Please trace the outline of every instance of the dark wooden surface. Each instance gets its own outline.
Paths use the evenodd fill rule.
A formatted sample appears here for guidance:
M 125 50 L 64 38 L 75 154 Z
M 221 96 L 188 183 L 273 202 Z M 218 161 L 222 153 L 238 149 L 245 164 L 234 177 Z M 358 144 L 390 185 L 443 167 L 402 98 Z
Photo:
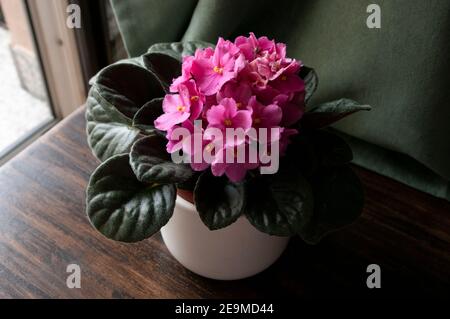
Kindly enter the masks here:
M 372 297 L 433 296 L 448 297 L 450 277 L 450 204 L 363 169 L 355 168 L 366 188 L 366 202 L 363 215 L 355 224 L 331 235 L 316 246 L 308 246 L 296 238 L 292 240 L 282 258 L 268 270 L 250 279 L 232 282 L 224 282 L 205 279 L 186 270 L 171 257 L 158 234 L 149 240 L 136 244 L 121 244 L 105 239 L 91 227 L 85 215 L 85 188 L 90 174 L 98 164 L 87 147 L 83 113 L 80 109 L 0 169 L 0 297 L 41 298 L 111 298 L 125 297 L 160 298 L 295 297 L 348 296 L 352 295 Z M 71 263 L 79 264 L 82 272 L 81 289 L 69 289 L 66 285 L 66 266 Z M 370 290 L 366 287 L 366 267 L 373 263 L 380 265 L 382 289 Z

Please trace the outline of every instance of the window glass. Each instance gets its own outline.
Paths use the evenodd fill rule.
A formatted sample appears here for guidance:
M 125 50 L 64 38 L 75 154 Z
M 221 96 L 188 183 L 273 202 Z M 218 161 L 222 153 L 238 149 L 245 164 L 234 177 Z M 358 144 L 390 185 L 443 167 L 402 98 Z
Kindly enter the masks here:
M 39 56 L 35 47 L 34 39 L 26 8 L 23 1 L 13 0 L 0 0 L 0 72 L 1 76 L 0 87 L 0 159 L 20 143 L 25 140 L 42 127 L 51 122 L 54 118 L 47 93 L 46 85 L 42 71 Z

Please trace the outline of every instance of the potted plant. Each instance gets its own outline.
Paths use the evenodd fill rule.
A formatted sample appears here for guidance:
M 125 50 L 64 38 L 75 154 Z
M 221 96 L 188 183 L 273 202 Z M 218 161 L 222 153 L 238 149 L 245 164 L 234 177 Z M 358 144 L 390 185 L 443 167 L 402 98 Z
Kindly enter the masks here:
M 86 110 L 88 142 L 95 156 L 102 162 L 91 176 L 87 190 L 87 214 L 92 225 L 109 239 L 125 242 L 139 242 L 161 230 L 163 239 L 172 255 L 189 269 L 203 276 L 218 279 L 238 279 L 253 275 L 267 268 L 281 255 L 291 236 L 298 235 L 308 243 L 315 244 L 327 233 L 353 222 L 362 211 L 363 194 L 360 182 L 349 166 L 352 156 L 351 149 L 341 138 L 325 129 L 329 125 L 353 112 L 371 109 L 346 98 L 318 105 L 309 105 L 310 99 L 317 87 L 318 81 L 314 70 L 287 56 L 285 44 L 251 34 L 247 37 L 240 36 L 233 42 L 220 39 L 216 45 L 203 42 L 163 43 L 151 46 L 147 53 L 139 57 L 120 61 L 103 69 L 92 79 Z

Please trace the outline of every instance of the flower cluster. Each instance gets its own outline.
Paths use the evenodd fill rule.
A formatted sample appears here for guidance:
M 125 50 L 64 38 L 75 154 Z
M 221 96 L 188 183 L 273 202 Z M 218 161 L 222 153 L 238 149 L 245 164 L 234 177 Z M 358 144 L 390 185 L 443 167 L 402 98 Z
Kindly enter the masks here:
M 279 147 L 279 153 L 283 154 L 289 141 L 290 136 L 298 132 L 290 127 L 300 119 L 304 111 L 304 82 L 298 75 L 301 65 L 297 60 L 286 57 L 286 45 L 264 37 L 256 38 L 252 32 L 249 37 L 240 36 L 233 42 L 220 38 L 215 48 L 198 49 L 193 56 L 183 57 L 182 74 L 171 83 L 170 92 L 163 100 L 163 114 L 155 122 L 155 128 L 167 132 L 167 152 L 173 153 L 181 150 L 193 158 L 198 154 L 210 153 L 212 160 L 191 161 L 192 169 L 199 171 L 204 170 L 211 166 L 212 173 L 216 176 L 226 175 L 233 181 L 240 181 L 249 169 L 253 169 L 265 164 L 258 161 L 230 162 L 223 159 L 228 152 L 236 153 L 237 148 L 248 148 L 252 144 L 266 144 L 269 153 L 271 144 L 276 142 Z M 211 134 L 204 134 L 210 127 L 224 132 L 228 129 L 241 129 L 246 133 L 253 129 L 258 132 L 261 128 L 269 130 L 268 138 L 262 138 L 257 134 L 242 138 L 224 139 L 219 150 L 216 144 L 218 137 Z M 172 132 L 181 127 L 188 130 L 192 136 L 182 138 Z M 194 149 L 191 142 L 197 134 L 201 134 L 200 149 Z M 202 120 L 200 132 L 193 127 L 196 120 Z

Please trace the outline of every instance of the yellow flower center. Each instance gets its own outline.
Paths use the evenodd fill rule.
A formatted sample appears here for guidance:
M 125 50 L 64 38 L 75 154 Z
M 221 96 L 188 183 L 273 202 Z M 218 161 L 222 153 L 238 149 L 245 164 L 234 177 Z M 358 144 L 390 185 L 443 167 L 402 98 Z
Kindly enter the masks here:
M 192 96 L 190 99 L 191 101 L 196 102 L 199 100 L 199 96 Z
M 274 63 L 273 66 L 274 70 L 279 70 L 281 67 L 281 65 L 278 61 Z
M 242 103 L 238 102 L 239 103 L 236 103 L 237 108 L 241 108 L 242 107 Z
M 256 124 L 258 124 L 262 121 L 261 120 L 260 118 L 256 118 L 252 121 Z
M 223 68 L 216 66 L 213 68 L 213 71 L 219 74 L 222 74 L 223 72 Z
M 224 121 L 224 125 L 227 126 L 231 126 L 232 125 L 232 121 L 229 119 L 225 119 Z
M 181 105 L 176 107 L 177 111 L 182 112 L 184 112 L 186 108 L 185 106 Z
M 214 147 L 213 143 L 210 143 L 205 146 L 205 150 L 210 153 L 211 153 Z
M 285 75 L 281 76 L 281 80 L 284 81 L 288 80 L 287 79 L 287 77 L 288 76 Z

